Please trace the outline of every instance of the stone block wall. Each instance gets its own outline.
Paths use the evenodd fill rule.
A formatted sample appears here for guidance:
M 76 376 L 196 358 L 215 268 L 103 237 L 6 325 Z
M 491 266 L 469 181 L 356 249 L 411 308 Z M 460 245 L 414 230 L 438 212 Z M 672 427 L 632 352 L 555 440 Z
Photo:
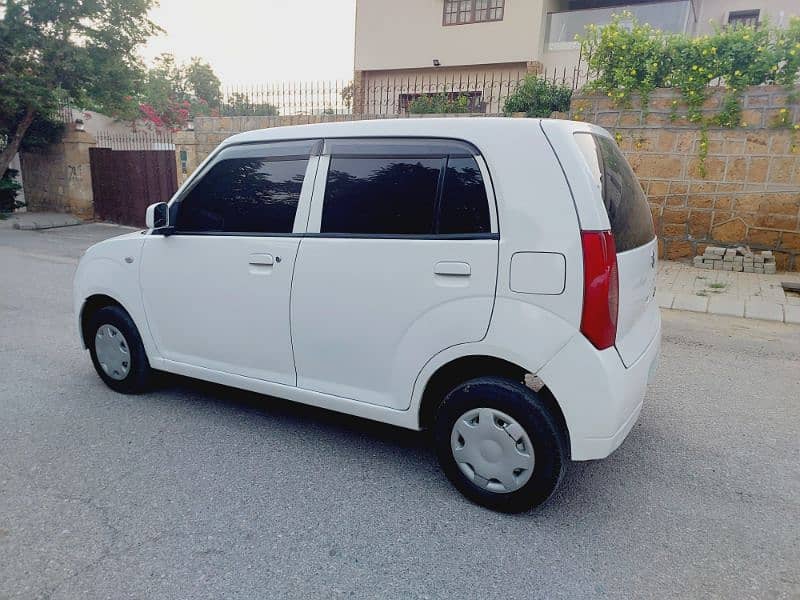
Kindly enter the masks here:
M 90 219 L 94 217 L 91 175 L 89 160 L 89 148 L 95 145 L 95 139 L 86 131 L 66 131 L 61 141 L 37 152 L 25 152 L 20 154 L 21 169 L 27 207 L 31 211 L 50 211 L 71 213 L 79 218 Z
M 592 122 L 609 130 L 614 135 L 637 175 L 648 197 L 660 242 L 661 257 L 669 259 L 683 259 L 702 254 L 707 245 L 749 246 L 754 250 L 773 250 L 779 270 L 800 270 L 800 134 L 775 125 L 782 109 L 786 109 L 793 123 L 800 123 L 800 107 L 789 102 L 789 94 L 783 87 L 752 87 L 743 94 L 742 126 L 734 129 L 709 127 L 705 175 L 700 168 L 701 127 L 682 118 L 672 119 L 673 101 L 680 99 L 675 90 L 656 90 L 646 112 L 636 101 L 630 109 L 619 109 L 604 95 L 580 95 L 573 98 L 570 118 Z M 716 114 L 723 98 L 723 90 L 711 94 L 704 108 L 705 116 Z

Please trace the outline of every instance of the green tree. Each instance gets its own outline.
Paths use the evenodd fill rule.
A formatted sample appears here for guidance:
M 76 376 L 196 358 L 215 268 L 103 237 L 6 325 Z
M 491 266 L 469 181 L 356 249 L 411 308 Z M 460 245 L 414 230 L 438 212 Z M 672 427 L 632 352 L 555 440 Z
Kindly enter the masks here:
M 213 109 L 219 108 L 221 97 L 221 82 L 217 75 L 209 64 L 197 57 L 193 57 L 185 69 L 185 87 L 195 98 L 205 100 L 209 106 Z
M 0 0 L 0 148 L 0 173 L 4 173 L 37 118 L 52 118 L 66 96 L 78 104 L 112 114 L 129 115 L 137 108 L 132 98 L 141 83 L 143 70 L 135 49 L 160 29 L 146 17 L 156 0 Z
M 209 64 L 197 57 L 193 57 L 189 63 L 181 66 L 172 54 L 164 53 L 155 59 L 153 66 L 147 70 L 140 109 L 143 116 L 158 126 L 174 128 L 183 126 L 191 116 L 208 114 L 213 110 L 219 110 L 221 98 L 221 82 Z

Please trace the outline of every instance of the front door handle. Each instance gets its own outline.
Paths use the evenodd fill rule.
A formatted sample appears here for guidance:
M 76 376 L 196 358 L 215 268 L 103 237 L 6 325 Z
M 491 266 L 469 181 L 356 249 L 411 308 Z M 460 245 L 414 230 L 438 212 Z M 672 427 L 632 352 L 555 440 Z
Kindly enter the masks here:
M 442 261 L 435 264 L 434 273 L 438 275 L 453 276 L 471 276 L 471 268 L 469 264 L 465 262 L 453 261 Z
M 273 266 L 275 261 L 273 255 L 269 254 L 258 253 L 254 253 L 249 255 L 249 265 L 266 266 Z

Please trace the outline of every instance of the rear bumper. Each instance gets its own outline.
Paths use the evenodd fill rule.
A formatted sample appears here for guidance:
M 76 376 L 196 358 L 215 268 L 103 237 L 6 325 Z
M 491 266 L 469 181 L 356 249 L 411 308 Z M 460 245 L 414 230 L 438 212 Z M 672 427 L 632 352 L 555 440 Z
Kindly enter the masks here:
M 576 335 L 538 374 L 554 395 L 564 414 L 570 436 L 572 460 L 600 459 L 609 455 L 620 446 L 636 422 L 641 411 L 647 387 L 655 372 L 660 352 L 661 326 L 659 314 L 656 334 L 640 358 L 628 368 L 624 366 L 615 348 L 598 351 L 581 335 Z

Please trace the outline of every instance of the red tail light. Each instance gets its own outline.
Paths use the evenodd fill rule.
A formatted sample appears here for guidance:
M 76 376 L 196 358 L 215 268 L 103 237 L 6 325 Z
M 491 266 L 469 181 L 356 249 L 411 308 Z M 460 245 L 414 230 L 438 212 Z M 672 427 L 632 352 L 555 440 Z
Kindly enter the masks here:
M 618 272 L 614 237 L 610 231 L 585 231 L 581 233 L 583 253 L 584 281 L 584 293 L 581 323 L 581 332 L 595 347 L 602 350 L 615 345 L 617 327 L 619 292 Z

